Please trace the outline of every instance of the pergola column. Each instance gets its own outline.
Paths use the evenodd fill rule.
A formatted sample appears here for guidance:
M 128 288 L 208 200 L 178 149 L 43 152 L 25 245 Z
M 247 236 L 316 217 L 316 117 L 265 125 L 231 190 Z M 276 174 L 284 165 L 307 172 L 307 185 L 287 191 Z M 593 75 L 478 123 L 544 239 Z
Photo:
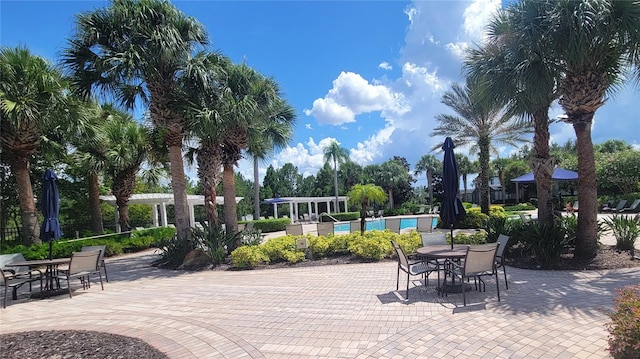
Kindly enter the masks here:
M 154 227 L 158 227 L 159 226 L 158 219 L 158 206 L 157 204 L 153 204 L 152 207 L 152 219 Z
M 162 227 L 167 227 L 168 225 L 167 217 L 166 204 L 167 203 L 163 202 L 162 201 L 160 210 L 161 209 L 160 213 L 161 219 L 161 223 Z
M 190 202 L 188 204 L 189 208 L 190 224 L 190 225 L 193 229 L 195 226 L 195 217 L 194 204 Z

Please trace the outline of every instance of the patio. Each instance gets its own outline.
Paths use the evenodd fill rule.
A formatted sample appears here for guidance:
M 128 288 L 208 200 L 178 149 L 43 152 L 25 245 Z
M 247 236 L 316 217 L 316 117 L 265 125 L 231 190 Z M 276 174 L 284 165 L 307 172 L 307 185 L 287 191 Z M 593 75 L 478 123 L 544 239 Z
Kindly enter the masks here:
M 75 291 L 73 299 L 63 296 L 42 300 L 19 299 L 0 312 L 1 320 L 0 333 L 34 330 L 72 329 L 95 330 L 141 338 L 173 358 L 372 358 L 451 357 L 490 358 L 608 358 L 606 324 L 615 289 L 638 282 L 639 269 L 575 272 L 508 269 L 510 290 L 501 290 L 502 302 L 497 302 L 494 286 L 488 284 L 486 293 L 471 291 L 468 296 L 469 304 L 463 309 L 461 295 L 452 294 L 443 298 L 437 296 L 434 286 L 411 288 L 410 301 L 403 301 L 395 291 L 396 261 L 373 263 L 243 271 L 176 272 L 149 267 L 157 255 L 147 252 L 108 259 L 110 282 L 105 284 L 105 292 L 95 288 Z

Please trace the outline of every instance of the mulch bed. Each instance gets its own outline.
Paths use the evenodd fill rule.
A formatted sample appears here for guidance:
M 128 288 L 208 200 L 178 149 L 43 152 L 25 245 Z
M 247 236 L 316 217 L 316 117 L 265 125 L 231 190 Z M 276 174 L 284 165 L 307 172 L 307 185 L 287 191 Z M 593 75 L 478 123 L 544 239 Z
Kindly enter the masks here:
M 632 259 L 631 251 L 620 251 L 615 249 L 616 246 L 600 245 L 596 257 L 592 259 L 580 259 L 574 258 L 572 251 L 562 254 L 558 261 L 543 268 L 535 257 L 529 255 L 519 256 L 517 255 L 507 256 L 505 262 L 510 266 L 526 269 L 574 270 L 589 270 L 614 269 L 640 267 L 640 259 Z M 636 251 L 636 256 L 640 256 L 640 252 Z

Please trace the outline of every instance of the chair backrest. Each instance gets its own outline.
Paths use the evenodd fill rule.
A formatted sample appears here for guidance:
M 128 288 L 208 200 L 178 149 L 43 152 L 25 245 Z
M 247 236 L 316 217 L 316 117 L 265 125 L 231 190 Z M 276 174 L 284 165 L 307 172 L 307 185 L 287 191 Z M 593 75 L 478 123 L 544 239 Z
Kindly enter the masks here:
M 505 234 L 500 234 L 497 240 L 498 246 L 496 254 L 497 257 L 503 257 L 504 251 L 506 249 L 508 241 L 510 240 L 510 236 L 504 235 Z
M 396 233 L 400 233 L 400 223 L 401 219 L 399 218 L 386 218 L 385 221 L 385 229 L 387 229 L 392 232 Z
M 439 214 L 439 206 L 435 206 L 431 209 L 431 213 L 435 214 Z
M 401 268 L 408 270 L 409 266 L 408 259 L 404 251 L 398 243 L 392 240 L 391 242 L 393 247 L 395 250 L 398 257 L 398 263 Z
M 620 210 L 620 209 L 624 208 L 625 204 L 626 206 L 627 200 L 625 199 L 624 199 L 620 200 L 620 201 L 616 207 L 616 210 Z
M 629 209 L 634 210 L 638 207 L 639 204 L 640 206 L 640 199 L 636 199 L 629 208 Z
M 490 243 L 492 244 L 477 245 L 468 247 L 464 263 L 464 268 L 463 272 L 466 277 L 489 272 L 493 272 L 495 265 L 495 260 L 497 249 L 497 243 Z
M 106 246 L 104 245 L 99 245 L 95 246 L 84 246 L 81 248 L 81 252 L 100 251 L 99 261 L 102 261 L 104 257 L 104 254 L 106 250 Z
M 572 207 L 573 207 L 573 210 L 578 210 L 579 208 L 579 201 L 575 201 Z
M 11 262 L 17 262 L 26 261 L 22 253 L 12 253 L 8 254 L 0 254 L 0 270 L 11 270 L 16 274 L 29 273 L 29 268 L 25 266 L 11 266 Z
M 238 232 L 243 232 L 245 230 L 246 226 L 246 224 L 240 223 L 239 223 L 237 228 Z
M 0 285 L 3 286 L 4 286 L 7 281 L 5 276 L 4 271 L 0 270 Z
M 433 228 L 433 217 L 429 216 L 424 216 L 422 217 L 418 217 L 417 222 L 417 231 L 420 232 L 431 232 Z
M 93 272 L 98 270 L 98 264 L 101 251 L 100 250 L 96 251 L 92 251 L 76 252 L 72 253 L 71 258 L 69 264 L 69 275 L 73 275 L 78 273 L 87 272 Z
M 355 221 L 350 221 L 350 233 L 356 233 L 360 232 L 360 220 L 353 220 Z
M 430 233 L 428 234 L 424 233 L 420 236 L 422 236 L 422 243 L 423 247 L 435 245 L 440 245 L 447 244 L 446 239 L 446 234 L 444 233 Z
M 286 234 L 289 235 L 303 235 L 303 228 L 301 223 L 297 223 L 295 224 L 287 224 L 285 228 L 286 230 Z
M 334 226 L 333 222 L 318 222 L 317 224 L 317 228 L 318 236 L 326 236 L 334 233 Z

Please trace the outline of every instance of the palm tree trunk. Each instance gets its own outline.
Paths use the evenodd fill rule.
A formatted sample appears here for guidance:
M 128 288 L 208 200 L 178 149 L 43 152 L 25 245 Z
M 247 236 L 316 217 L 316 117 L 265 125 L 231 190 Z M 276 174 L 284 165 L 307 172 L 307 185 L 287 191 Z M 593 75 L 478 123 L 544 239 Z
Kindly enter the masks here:
M 580 204 L 578 212 L 578 223 L 576 235 L 576 243 L 575 256 L 579 258 L 593 258 L 597 253 L 597 211 L 598 207 L 597 198 L 597 186 L 594 151 L 591 136 L 591 129 L 593 113 L 584 116 L 588 116 L 588 120 L 577 122 L 573 124 L 577 139 L 576 143 L 578 155 L 578 199 Z
M 479 185 L 479 195 L 481 211 L 483 213 L 489 215 L 489 209 L 490 205 L 489 200 L 489 182 L 488 175 L 489 171 L 490 151 L 490 145 L 489 140 L 484 138 L 478 140 L 479 152 L 479 159 L 480 169 L 478 177 Z
M 467 174 L 463 174 L 462 177 L 464 190 L 464 194 L 463 198 L 466 198 L 467 196 Z
M 120 232 L 127 232 L 131 230 L 129 223 L 128 208 L 128 198 L 117 197 L 116 202 L 118 213 L 118 222 L 120 226 Z
M 551 223 L 553 219 L 552 177 L 554 160 L 550 160 L 549 145 L 550 136 L 549 129 L 548 108 L 544 108 L 536 111 L 533 115 L 534 119 L 534 141 L 535 157 L 534 161 L 539 163 L 533 165 L 538 203 L 538 219 L 540 223 Z M 551 168 L 543 169 L 546 164 L 549 164 Z
M 174 146 L 169 146 L 169 152 L 171 179 L 171 183 L 173 191 L 174 200 L 175 222 L 178 238 L 191 238 L 191 228 L 187 198 L 186 187 L 186 182 L 181 146 L 172 145 Z
M 224 211 L 225 228 L 227 233 L 237 233 L 237 207 L 235 199 L 236 192 L 233 165 L 224 164 L 223 175 L 222 181 L 223 185 L 224 206 L 223 213 Z M 229 247 L 229 253 L 239 246 L 239 243 L 234 243 L 230 249 Z
M 367 206 L 365 203 L 363 203 L 360 215 L 361 219 L 360 220 L 360 232 L 361 236 L 363 236 L 366 228 L 366 215 L 368 207 Z
M 90 172 L 88 176 L 89 187 L 88 192 L 89 209 L 91 220 L 91 231 L 96 234 L 103 234 L 104 232 L 100 202 L 99 181 L 98 174 L 94 172 Z
M 258 162 L 258 157 L 253 155 L 253 163 L 254 181 L 253 185 L 254 197 L 254 219 L 259 219 L 260 215 L 260 204 L 259 191 L 260 187 L 259 183 Z
M 335 198 L 335 212 L 337 213 L 341 212 L 339 210 L 339 201 L 338 184 L 337 165 L 337 161 L 334 155 L 334 178 Z
M 42 243 L 39 237 L 38 220 L 30 177 L 29 164 L 27 158 L 15 158 L 10 160 L 11 171 L 15 174 L 16 180 L 16 184 L 21 214 L 22 236 L 23 244 L 28 245 Z
M 221 179 L 221 169 L 222 167 L 221 156 L 218 145 L 201 145 L 198 151 L 197 159 L 198 167 L 197 173 L 203 189 L 205 208 L 205 212 L 209 226 L 214 226 L 218 225 L 217 198 L 217 186 Z
M 389 201 L 390 205 L 390 209 L 394 209 L 393 193 L 393 189 L 390 187 L 387 189 L 388 193 Z
M 504 174 L 501 170 L 498 175 L 501 183 L 501 189 L 503 200 L 503 205 L 506 204 L 506 184 L 504 178 Z

